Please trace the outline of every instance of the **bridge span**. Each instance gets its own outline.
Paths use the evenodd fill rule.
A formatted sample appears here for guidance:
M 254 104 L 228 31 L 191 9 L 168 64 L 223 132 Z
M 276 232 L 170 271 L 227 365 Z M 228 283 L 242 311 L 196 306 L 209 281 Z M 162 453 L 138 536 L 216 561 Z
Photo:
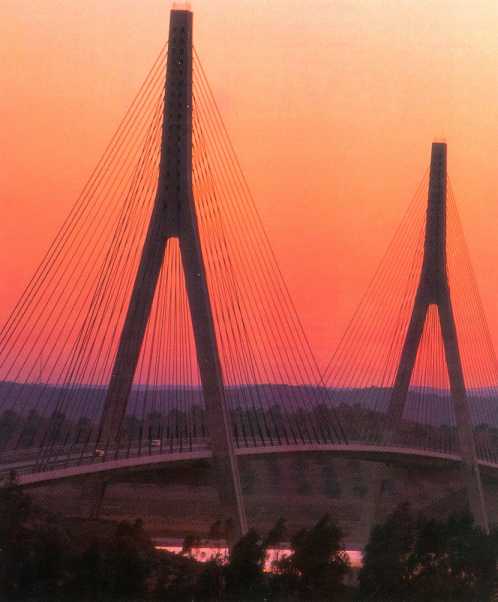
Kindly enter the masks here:
M 364 459 L 379 463 L 418 463 L 457 466 L 473 517 L 485 531 L 489 527 L 480 469 L 494 473 L 498 465 L 498 366 L 447 174 L 447 144 L 433 142 L 429 169 L 325 373 L 321 373 L 282 275 L 193 42 L 193 14 L 187 9 L 172 9 L 168 39 L 102 157 L 0 333 L 0 474 L 16 473 L 23 488 L 87 476 L 103 482 L 121 473 L 189 462 L 208 461 L 213 468 L 220 504 L 233 526 L 232 542 L 246 531 L 247 523 L 238 464 L 240 458 L 282 454 L 317 454 Z M 382 482 L 381 471 L 372 481 Z
M 149 453 L 139 455 L 123 451 L 102 457 L 94 454 L 82 459 L 81 456 L 59 460 L 43 470 L 30 459 L 14 460 L 0 467 L 0 475 L 6 477 L 14 472 L 19 485 L 26 487 L 48 484 L 69 479 L 76 479 L 93 475 L 111 479 L 116 476 L 134 471 L 155 469 L 176 464 L 212 460 L 212 453 L 207 444 L 198 443 L 187 450 L 164 451 L 152 449 Z M 235 451 L 237 457 L 291 454 L 316 454 L 397 465 L 438 466 L 459 465 L 462 461 L 461 456 L 455 453 L 447 453 L 429 449 L 419 449 L 411 447 L 379 445 L 370 445 L 363 443 L 333 444 L 327 443 L 303 443 L 284 445 L 264 445 L 253 447 L 238 447 Z M 498 477 L 498 463 L 479 459 L 479 467 L 488 475 Z M 35 451 L 32 458 L 36 457 Z

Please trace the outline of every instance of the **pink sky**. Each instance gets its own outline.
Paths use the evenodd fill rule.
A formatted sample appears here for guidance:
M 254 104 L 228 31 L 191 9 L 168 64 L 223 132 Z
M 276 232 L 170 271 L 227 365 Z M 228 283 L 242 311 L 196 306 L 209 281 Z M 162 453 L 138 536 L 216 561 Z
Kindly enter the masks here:
M 195 45 L 202 60 L 304 326 L 321 364 L 326 363 L 356 306 L 427 167 L 432 139 L 444 137 L 449 145 L 449 170 L 493 338 L 498 344 L 498 248 L 496 244 L 498 229 L 498 4 L 493 0 L 419 0 L 412 2 L 397 0 L 198 0 L 192 3 L 195 16 Z M 4 320 L 68 211 L 167 36 L 169 3 L 164 0 L 1 0 L 0 14 L 3 30 L 0 38 L 1 194 L 0 242 L 3 252 L 0 282 L 0 321 Z

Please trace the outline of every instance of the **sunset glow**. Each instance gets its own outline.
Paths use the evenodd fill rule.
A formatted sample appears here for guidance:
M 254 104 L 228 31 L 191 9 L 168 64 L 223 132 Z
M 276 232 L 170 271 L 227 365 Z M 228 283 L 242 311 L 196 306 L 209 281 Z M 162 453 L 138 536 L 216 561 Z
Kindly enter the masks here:
M 401 2 L 393 0 L 348 1 L 248 0 L 198 0 L 194 3 L 195 43 L 297 309 L 321 366 L 326 365 L 427 168 L 431 141 L 443 138 L 448 142 L 450 176 L 494 343 L 498 345 L 498 314 L 495 301 L 498 291 L 496 178 L 498 174 L 498 5 L 494 0 Z M 0 41 L 2 146 L 0 242 L 4 251 L 0 284 L 0 321 L 4 322 L 80 191 L 167 36 L 169 3 L 164 0 L 95 0 L 41 3 L 36 0 L 4 0 L 0 5 L 3 34 Z

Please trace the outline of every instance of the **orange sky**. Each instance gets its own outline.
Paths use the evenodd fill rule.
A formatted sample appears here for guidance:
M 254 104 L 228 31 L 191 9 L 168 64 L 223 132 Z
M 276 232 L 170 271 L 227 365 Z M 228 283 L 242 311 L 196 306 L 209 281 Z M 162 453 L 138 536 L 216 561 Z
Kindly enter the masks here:
M 197 0 L 192 3 L 195 15 L 195 42 L 305 328 L 322 365 L 328 360 L 427 167 L 432 139 L 444 137 L 449 144 L 449 169 L 493 337 L 498 345 L 498 247 L 495 242 L 498 231 L 498 3 L 494 0 Z M 3 251 L 0 278 L 0 322 L 5 318 L 76 197 L 167 36 L 169 2 L 162 0 L 3 0 L 0 4 L 0 103 L 1 195 L 0 244 Z

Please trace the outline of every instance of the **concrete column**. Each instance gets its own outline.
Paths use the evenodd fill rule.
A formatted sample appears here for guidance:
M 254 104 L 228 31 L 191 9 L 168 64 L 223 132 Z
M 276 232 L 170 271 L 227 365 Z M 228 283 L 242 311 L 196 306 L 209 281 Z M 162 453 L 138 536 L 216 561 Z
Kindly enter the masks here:
M 467 398 L 448 281 L 446 254 L 446 191 L 447 169 L 447 148 L 445 143 L 433 143 L 432 148 L 423 265 L 412 314 L 402 352 L 388 410 L 389 424 L 387 431 L 387 443 L 392 443 L 398 431 L 402 417 L 411 378 L 429 305 L 437 305 L 456 420 L 460 452 L 462 456 L 462 473 L 469 500 L 470 509 L 476 522 L 487 532 L 489 527 L 475 445 L 472 422 Z
M 99 438 L 99 447 L 116 446 L 120 434 L 131 388 L 164 256 L 167 239 L 171 237 L 178 238 L 180 247 L 202 385 L 208 420 L 208 425 L 217 485 L 225 519 L 232 525 L 228 543 L 233 543 L 245 533 L 247 526 L 237 460 L 235 453 L 230 418 L 226 405 L 223 378 L 199 233 L 192 187 L 192 108 L 193 14 L 187 10 L 172 10 L 170 22 L 162 140 L 157 195 L 114 366 L 104 405 Z

